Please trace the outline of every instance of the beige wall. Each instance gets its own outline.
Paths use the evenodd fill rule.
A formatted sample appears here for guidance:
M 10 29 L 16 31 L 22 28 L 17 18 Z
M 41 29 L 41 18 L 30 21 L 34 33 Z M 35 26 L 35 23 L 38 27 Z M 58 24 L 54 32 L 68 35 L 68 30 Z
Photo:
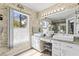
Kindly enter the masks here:
M 1 35 L 0 34 L 1 38 L 0 37 L 1 44 L 0 42 L 1 46 L 6 47 L 7 45 L 8 35 L 6 34 L 8 34 L 7 30 L 8 32 L 7 27 L 7 23 L 8 25 L 7 21 L 8 23 L 7 19 L 8 21 L 7 16 L 8 13 L 6 11 L 8 10 L 6 8 L 0 7 L 0 14 L 4 15 L 3 16 L 3 20 L 0 22 L 2 22 L 1 27 L 2 25 L 3 31 Z
M 29 15 L 30 17 L 29 21 L 30 19 L 30 31 L 29 29 L 31 35 L 32 33 L 32 26 L 33 26 L 35 31 L 37 32 L 39 28 L 39 25 L 41 18 L 46 17 L 48 15 L 51 14 L 50 12 L 55 9 L 62 8 L 63 6 L 66 10 L 67 7 L 67 9 L 72 8 L 76 8 L 77 6 L 77 4 L 63 4 L 65 3 L 61 4 L 59 3 L 55 5 L 41 11 L 37 13 L 29 8 L 25 6 L 23 6 L 23 9 L 18 8 L 17 5 L 19 4 L 0 4 L 0 13 L 3 14 L 3 19 L 5 20 L 2 21 L 3 23 L 2 27 L 3 25 L 3 31 L 2 36 L 0 35 L 2 38 L 2 39 L 0 39 L 1 40 L 2 40 L 2 46 L 3 46 L 7 47 L 8 43 L 8 37 L 7 33 L 8 35 L 7 31 L 8 33 L 8 28 L 7 23 L 8 25 L 8 21 L 9 17 L 8 19 L 9 15 L 8 14 L 9 8 L 13 8 L 24 13 Z M 46 14 L 46 16 L 44 15 L 45 14 Z M 42 15 L 43 15 L 43 16 L 42 17 Z
M 3 16 L 3 20 L 2 23 L 3 21 L 2 27 L 3 25 L 3 32 L 0 36 L 0 40 L 1 44 L 0 44 L 2 47 L 6 47 L 7 49 L 8 45 L 8 27 L 9 13 L 9 8 L 12 8 L 24 13 L 29 15 L 29 19 L 30 23 L 29 26 L 30 24 L 29 31 L 31 36 L 32 34 L 32 25 L 35 29 L 36 32 L 38 30 L 38 26 L 36 25 L 38 22 L 36 15 L 37 17 L 37 13 L 29 8 L 25 6 L 23 6 L 23 9 L 21 9 L 18 7 L 16 6 L 19 4 L 0 4 L 0 14 L 4 15 Z M 7 50 L 6 48 L 5 50 Z M 0 50 L 0 52 L 1 52 L 1 51 Z
M 15 3 L 17 4 L 0 4 L 0 7 L 1 11 L 0 9 L 1 12 L 4 16 L 3 24 L 5 25 L 4 28 L 5 28 L 2 35 L 4 40 L 2 41 L 7 41 L 7 31 L 9 30 L 5 30 L 8 28 L 6 24 L 9 24 L 7 23 L 8 17 L 8 9 L 11 8 L 15 9 L 29 15 L 30 17 L 29 21 L 30 19 L 30 31 L 29 29 L 31 35 L 32 33 L 32 28 L 33 26 L 33 30 L 37 32 L 38 32 L 39 27 L 40 19 L 45 17 L 50 14 L 52 13 L 49 13 L 53 10 L 60 8 L 62 8 L 62 7 L 66 9 L 73 8 L 77 7 L 77 4 L 73 4 L 69 3 L 71 4 L 67 3 L 65 3 L 59 4 L 61 3 L 55 4 L 55 5 L 41 11 L 37 13 L 31 9 L 25 6 L 23 6 L 23 9 L 21 9 L 18 7 L 16 6 L 19 4 Z M 46 13 L 46 15 L 42 15 L 45 14 Z M 4 35 L 4 33 L 5 33 L 5 34 Z M 4 44 L 4 43 L 3 42 L 3 44 Z M 7 43 L 6 44 L 7 46 Z

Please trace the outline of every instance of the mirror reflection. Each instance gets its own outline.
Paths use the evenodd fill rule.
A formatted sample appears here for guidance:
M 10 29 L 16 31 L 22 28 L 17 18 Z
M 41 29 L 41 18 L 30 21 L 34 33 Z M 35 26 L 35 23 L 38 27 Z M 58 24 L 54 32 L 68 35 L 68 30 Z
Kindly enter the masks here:
M 46 18 L 43 19 L 43 18 L 41 22 L 42 23 L 42 29 L 46 29 L 44 27 L 45 26 L 49 28 L 49 31 L 53 31 L 54 33 L 63 33 L 63 34 L 75 34 L 77 32 L 75 31 L 76 26 L 77 25 L 76 22 L 77 22 L 76 20 L 77 20 L 76 18 L 78 18 L 76 13 L 76 9 L 66 9 L 67 10 L 61 11 L 61 12 L 54 13 L 47 16 Z M 48 23 L 44 23 L 44 21 Z M 42 21 L 43 21 L 43 22 Z M 49 27 L 50 26 L 50 27 Z

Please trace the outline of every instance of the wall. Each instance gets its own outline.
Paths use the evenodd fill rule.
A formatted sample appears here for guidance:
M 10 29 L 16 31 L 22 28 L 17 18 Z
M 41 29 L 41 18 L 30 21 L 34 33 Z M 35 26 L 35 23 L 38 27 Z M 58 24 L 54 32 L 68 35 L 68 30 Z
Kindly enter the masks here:
M 3 15 L 3 19 L 0 24 L 0 25 L 2 28 L 2 33 L 0 33 L 0 54 L 4 53 L 9 50 L 7 48 L 8 44 L 8 34 L 7 36 L 8 32 L 8 25 L 7 27 L 8 23 L 7 19 L 8 21 L 8 19 L 7 15 L 8 16 L 7 8 L 3 7 L 4 4 L 0 4 L 0 15 L 1 13 Z M 2 24 L 1 25 L 1 23 L 2 23 Z
M 32 26 L 35 27 L 37 27 L 37 25 L 36 25 L 38 21 L 36 15 L 38 14 L 36 12 L 25 6 L 23 6 L 23 9 L 21 9 L 18 7 L 17 6 L 18 4 L 17 3 L 13 4 L 14 3 L 10 4 L 8 4 L 2 3 L 4 4 L 0 4 L 0 14 L 3 14 L 3 26 L 2 24 L 3 28 L 3 32 L 1 36 L 0 34 L 0 40 L 2 43 L 1 44 L 2 48 L 5 47 L 6 47 L 5 51 L 7 51 L 8 43 L 8 27 L 9 13 L 9 8 L 12 8 L 17 10 L 21 12 L 29 15 L 30 16 L 29 19 L 30 24 L 28 25 L 30 26 L 29 29 L 30 35 L 32 35 Z M 37 31 L 38 29 L 39 28 L 34 29 Z M 1 50 L 2 51 L 1 49 L 0 51 L 2 54 Z M 31 37 L 30 36 L 30 38 L 31 38 Z M 25 47 L 24 46 L 24 48 L 25 48 Z M 5 50 L 3 50 L 3 51 L 4 51 Z
M 13 4 L 14 3 L 8 4 L 3 4 L 5 3 L 1 4 L 0 5 L 0 13 L 3 14 L 4 19 L 3 17 L 4 20 L 3 21 L 3 26 L 2 24 L 3 28 L 3 32 L 1 36 L 0 34 L 0 40 L 2 40 L 1 46 L 7 47 L 8 45 L 8 27 L 7 24 L 8 26 L 9 13 L 8 15 L 9 8 L 12 8 L 22 12 L 26 14 L 30 15 L 30 20 L 29 18 L 30 22 L 30 25 L 29 23 L 30 27 L 29 26 L 30 31 L 29 29 L 30 35 L 32 35 L 32 27 L 34 27 L 34 29 L 37 33 L 40 26 L 39 25 L 41 18 L 43 18 L 47 16 L 49 12 L 50 15 L 51 13 L 51 11 L 56 9 L 61 8 L 63 7 L 68 9 L 71 8 L 76 8 L 77 6 L 77 4 L 71 4 L 67 3 L 69 4 L 65 3 L 67 4 L 63 3 L 61 4 L 59 3 L 46 9 L 44 9 L 44 10 L 37 13 L 29 8 L 25 6 L 23 6 L 23 9 L 18 8 L 17 6 L 18 4 L 17 3 Z M 44 15 L 45 14 L 47 15 Z M 0 49 L 0 51 L 1 51 L 1 50 Z

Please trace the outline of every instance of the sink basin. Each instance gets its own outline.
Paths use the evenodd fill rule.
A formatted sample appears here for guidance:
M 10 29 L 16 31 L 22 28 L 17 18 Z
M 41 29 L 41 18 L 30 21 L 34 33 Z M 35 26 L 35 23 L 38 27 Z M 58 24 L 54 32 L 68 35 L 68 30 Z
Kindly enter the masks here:
M 51 39 L 53 38 L 50 37 L 41 37 L 40 41 L 41 40 L 46 42 L 50 42 L 51 44 Z
M 61 34 L 57 34 L 53 36 L 53 39 L 61 40 L 68 41 L 74 41 L 74 36 L 73 35 Z

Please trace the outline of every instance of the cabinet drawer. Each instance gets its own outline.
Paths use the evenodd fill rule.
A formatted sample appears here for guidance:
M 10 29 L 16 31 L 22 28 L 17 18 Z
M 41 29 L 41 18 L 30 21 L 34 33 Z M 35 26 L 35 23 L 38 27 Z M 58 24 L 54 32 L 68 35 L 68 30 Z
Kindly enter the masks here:
M 61 50 L 61 47 L 52 47 L 52 50 Z
M 67 43 L 63 42 L 62 45 L 62 49 L 61 47 L 62 53 L 62 55 L 67 56 L 79 56 L 79 52 L 78 54 L 79 49 L 79 45 L 74 44 L 70 43 Z
M 52 54 L 54 54 L 58 56 L 60 56 L 61 55 L 61 51 L 56 50 L 52 50 Z
M 52 49 L 52 52 L 56 52 L 61 53 L 61 50 Z
M 61 46 L 61 44 L 55 43 L 51 44 L 54 46 Z
M 58 54 L 53 53 L 52 56 L 60 56 L 62 55 Z
M 63 43 L 62 46 L 63 47 L 70 49 L 72 49 L 76 51 L 76 50 L 79 51 L 79 45 L 74 44 L 70 43 Z
M 60 43 L 62 42 L 58 41 L 53 40 L 52 43 Z
M 59 46 L 61 45 L 61 43 L 57 41 L 53 41 L 52 44 L 52 45 Z

